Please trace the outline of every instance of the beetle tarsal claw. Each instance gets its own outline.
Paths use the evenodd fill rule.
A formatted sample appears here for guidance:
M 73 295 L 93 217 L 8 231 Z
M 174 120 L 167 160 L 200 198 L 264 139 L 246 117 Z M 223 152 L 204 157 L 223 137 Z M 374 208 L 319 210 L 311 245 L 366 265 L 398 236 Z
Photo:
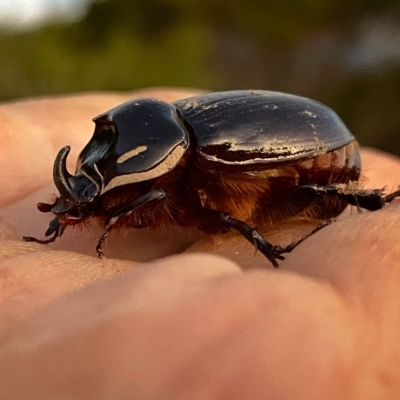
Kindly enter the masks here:
M 395 198 L 400 197 L 400 190 L 398 190 L 394 192 L 382 198 L 385 203 L 391 203 Z
M 286 250 L 279 246 L 275 246 L 270 243 L 263 238 L 256 230 L 250 228 L 251 230 L 251 236 L 253 240 L 253 244 L 255 247 L 257 249 L 268 258 L 269 261 L 273 264 L 275 268 L 280 267 L 275 259 L 284 260 L 284 258 L 281 254 Z

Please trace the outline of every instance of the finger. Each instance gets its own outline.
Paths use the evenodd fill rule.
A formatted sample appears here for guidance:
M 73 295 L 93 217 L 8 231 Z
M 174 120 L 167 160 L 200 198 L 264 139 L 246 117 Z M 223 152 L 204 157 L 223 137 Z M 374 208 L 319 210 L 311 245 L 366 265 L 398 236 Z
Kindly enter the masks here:
M 20 321 L 25 319 L 47 305 L 53 303 L 67 294 L 115 275 L 120 276 L 115 282 L 125 287 L 123 283 L 128 279 L 132 281 L 139 279 L 143 287 L 134 289 L 142 293 L 149 281 L 151 289 L 155 285 L 159 287 L 160 295 L 171 280 L 176 285 L 184 287 L 186 283 L 191 283 L 230 274 L 240 274 L 239 266 L 231 262 L 211 256 L 190 255 L 165 259 L 161 264 L 135 264 L 120 260 L 99 260 L 98 258 L 83 256 L 76 253 L 47 251 L 36 252 L 26 248 L 24 253 L 20 247 L 18 257 L 5 258 L 0 261 L 1 288 L 0 295 L 0 336 L 4 335 Z M 103 292 L 105 303 L 116 301 L 107 293 Z M 157 300 L 157 296 L 152 299 Z
M 362 166 L 362 179 L 366 188 L 382 188 L 386 186 L 386 191 L 390 192 L 397 189 L 398 185 L 400 185 L 400 159 L 393 155 L 371 148 L 361 148 Z
M 140 277 L 127 274 L 121 279 L 116 279 L 72 295 L 14 331 L 11 338 L 3 349 L 0 366 L 4 395 L 23 398 L 26 392 L 32 399 L 44 397 L 59 398 L 67 391 L 71 397 L 101 398 L 159 398 L 168 399 L 227 398 L 231 399 L 258 398 L 346 398 L 352 381 L 347 378 L 358 367 L 354 334 L 358 327 L 328 286 L 320 285 L 292 275 L 266 272 L 235 276 L 230 274 L 206 281 L 184 282 L 179 278 L 181 269 L 167 266 L 160 262 L 153 271 Z M 203 258 L 197 267 L 201 270 L 212 260 Z M 189 276 L 202 273 L 191 269 Z
M 37 250 L 20 242 L 9 241 L 7 246 L 2 246 L 3 255 L 0 261 L 0 322 L 0 335 L 4 335 L 15 324 L 33 314 L 38 310 L 55 301 L 64 295 L 103 279 L 119 274 L 128 268 L 132 268 L 132 264 L 118 260 L 101 261 L 93 257 L 89 257 L 70 252 L 66 253 L 47 250 Z M 7 249 L 12 257 L 4 256 Z
M 323 229 L 316 234 L 303 246 L 299 246 L 286 258 L 285 269 L 312 276 L 317 279 L 327 281 L 345 297 L 349 300 L 357 298 L 359 307 L 369 308 L 373 315 L 378 312 L 386 312 L 382 305 L 394 302 L 400 306 L 400 266 L 398 261 L 400 257 L 400 231 L 398 227 L 400 223 L 400 203 L 392 203 L 381 210 L 371 213 L 358 214 L 352 217 L 337 222 L 327 229 Z M 388 323 L 393 323 L 392 318 L 387 318 Z M 375 310 L 370 308 L 374 304 Z

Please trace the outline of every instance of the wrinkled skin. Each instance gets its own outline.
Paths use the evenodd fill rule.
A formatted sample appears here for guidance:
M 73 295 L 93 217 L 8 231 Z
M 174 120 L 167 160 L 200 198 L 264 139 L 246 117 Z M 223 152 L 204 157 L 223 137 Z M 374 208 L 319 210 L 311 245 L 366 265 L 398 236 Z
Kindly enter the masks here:
M 98 94 L 18 102 L 0 106 L 0 136 L 2 152 L 0 174 L 1 191 L 0 292 L 0 392 L 4 399 L 199 399 L 340 399 L 363 400 L 400 398 L 400 201 L 373 213 L 345 212 L 337 221 L 308 239 L 291 253 L 277 271 L 242 238 L 222 236 L 214 241 L 177 232 L 130 231 L 127 235 L 114 231 L 105 249 L 108 259 L 100 260 L 95 257 L 94 246 L 99 229 L 70 233 L 50 246 L 22 242 L 20 235 L 43 236 L 50 217 L 37 211 L 36 202 L 48 200 L 55 191 L 51 181 L 53 160 L 59 149 L 66 144 L 72 145 L 70 161 L 74 159 L 93 132 L 92 117 L 130 98 L 132 94 Z M 400 160 L 371 150 L 363 150 L 362 155 L 367 187 L 395 189 L 400 181 Z M 302 223 L 278 227 L 266 237 L 273 242 L 289 241 L 310 227 Z M 159 90 L 135 95 L 171 100 L 190 96 L 193 92 Z

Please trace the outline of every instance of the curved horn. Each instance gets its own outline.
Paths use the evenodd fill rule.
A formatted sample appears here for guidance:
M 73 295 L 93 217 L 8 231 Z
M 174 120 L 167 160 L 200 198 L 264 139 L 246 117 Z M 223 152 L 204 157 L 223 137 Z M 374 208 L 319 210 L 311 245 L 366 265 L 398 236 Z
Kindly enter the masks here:
M 61 195 L 63 197 L 69 198 L 74 197 L 74 193 L 70 183 L 69 178 L 73 176 L 67 171 L 66 163 L 66 159 L 70 151 L 70 146 L 66 146 L 60 150 L 55 160 L 54 165 L 53 172 L 53 176 L 55 184 Z

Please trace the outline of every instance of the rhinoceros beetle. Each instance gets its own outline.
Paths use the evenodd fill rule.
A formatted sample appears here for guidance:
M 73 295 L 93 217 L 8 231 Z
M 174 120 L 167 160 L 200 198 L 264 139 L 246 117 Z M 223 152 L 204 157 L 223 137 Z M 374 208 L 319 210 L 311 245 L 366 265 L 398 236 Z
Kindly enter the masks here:
M 400 195 L 400 190 L 383 198 L 382 190 L 361 190 L 357 184 L 361 168 L 357 142 L 341 120 L 331 109 L 313 100 L 283 93 L 264 91 L 227 91 L 200 95 L 171 103 L 150 99 L 131 100 L 93 119 L 95 126 L 93 137 L 80 153 L 74 176 L 67 171 L 66 162 L 70 147 L 62 148 L 55 159 L 53 176 L 60 195 L 52 204 L 38 203 L 38 209 L 43 212 L 52 212 L 55 216 L 45 234 L 47 241 L 25 236 L 26 241 L 49 243 L 61 236 L 68 225 L 78 224 L 90 218 L 102 220 L 105 230 L 96 247 L 99 257 L 104 257 L 102 244 L 114 226 L 138 228 L 176 225 L 217 235 L 232 230 L 238 231 L 276 267 L 283 253 L 291 251 L 300 241 L 285 247 L 275 246 L 266 241 L 258 231 L 259 227 L 295 216 L 313 218 L 323 224 L 341 213 L 348 204 L 374 211 Z

